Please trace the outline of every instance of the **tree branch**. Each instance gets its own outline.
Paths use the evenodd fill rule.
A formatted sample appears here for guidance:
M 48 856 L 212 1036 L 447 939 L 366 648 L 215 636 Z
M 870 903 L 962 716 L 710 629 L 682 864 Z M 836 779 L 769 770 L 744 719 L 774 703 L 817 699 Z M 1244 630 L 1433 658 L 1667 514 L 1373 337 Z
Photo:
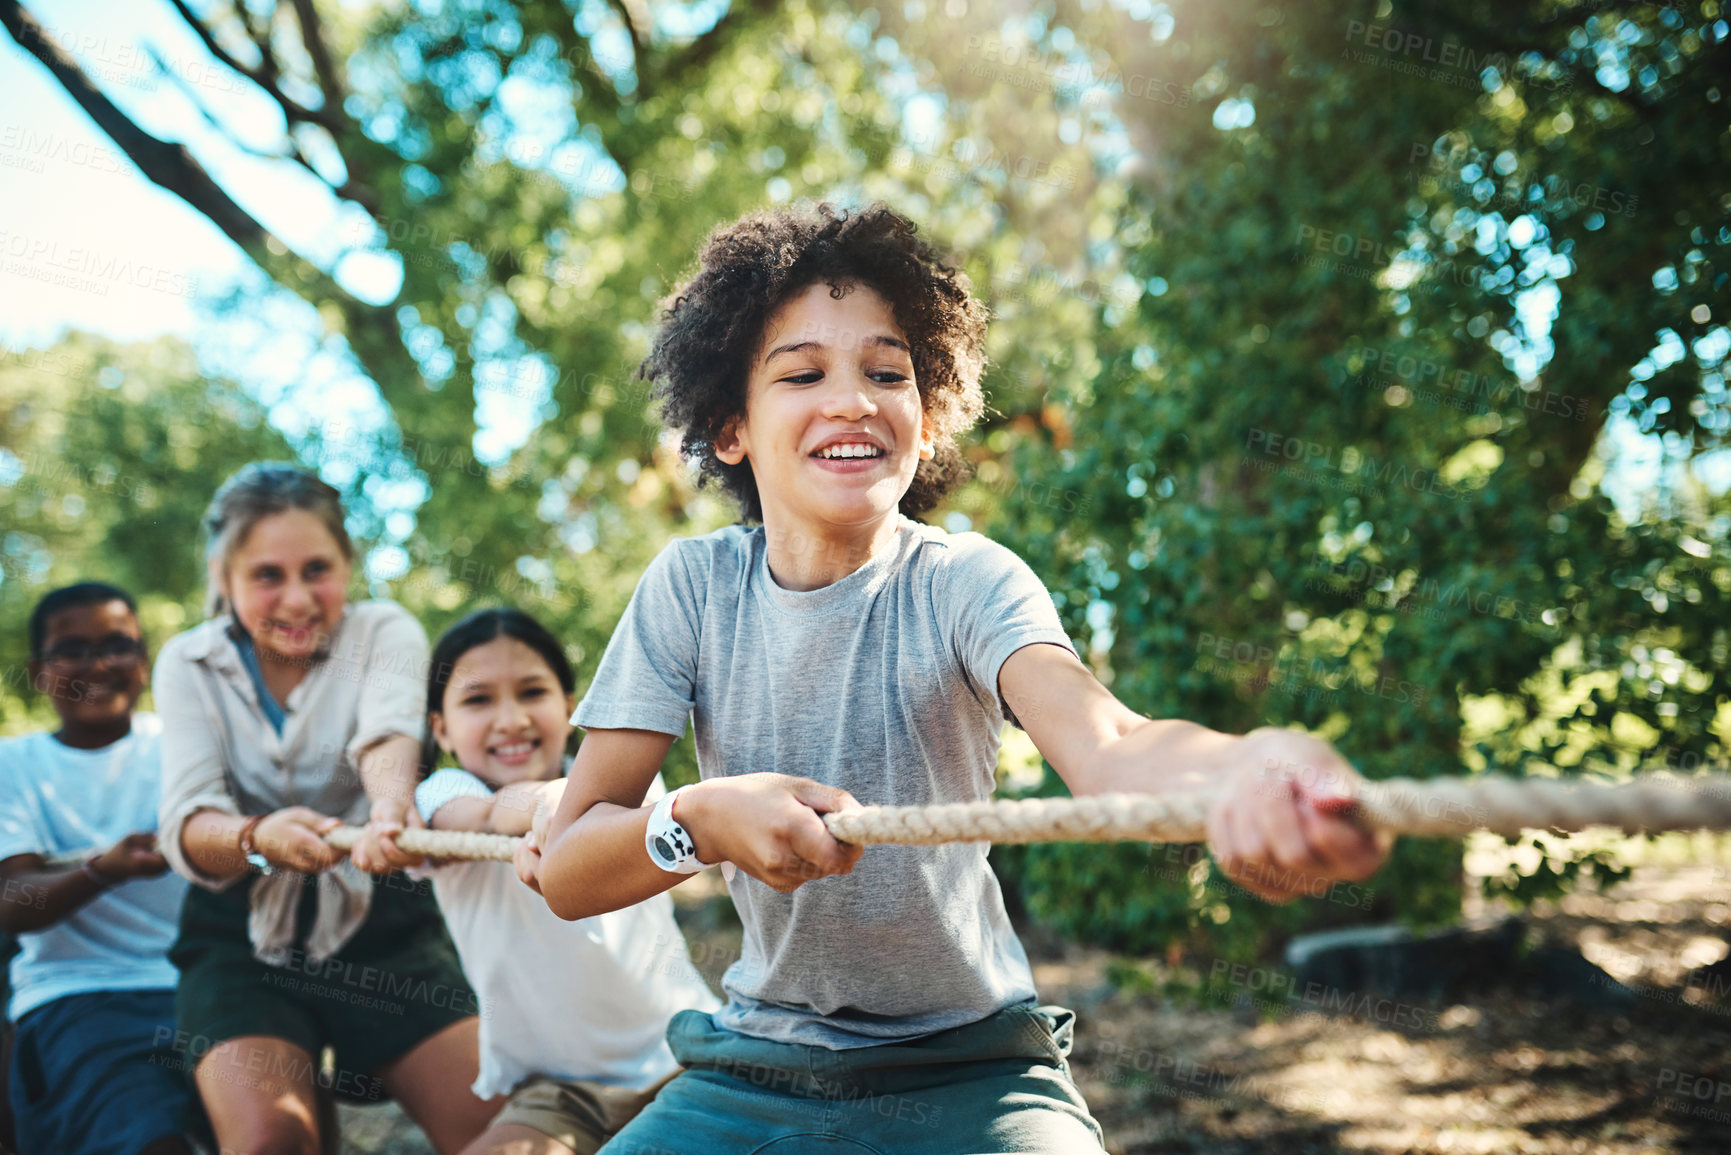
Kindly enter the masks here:
M 776 0 L 750 0 L 737 15 L 732 9 L 709 30 L 695 39 L 680 51 L 669 53 L 660 63 L 653 78 L 647 75 L 649 68 L 639 67 L 640 99 L 648 96 L 652 88 L 658 87 L 661 81 L 669 79 L 675 81 L 691 70 L 700 69 L 718 52 L 726 41 L 735 37 L 749 25 L 751 17 L 766 15 L 776 10 Z
M 147 49 L 159 72 L 184 95 L 205 122 L 239 151 L 258 159 L 295 162 L 322 181 L 322 177 L 290 137 L 290 152 L 272 152 L 249 144 L 238 137 L 231 128 L 220 120 L 208 109 L 192 86 L 168 65 L 157 50 L 153 47 Z
M 635 20 L 624 0 L 607 0 L 608 6 L 614 10 L 624 24 L 633 46 L 636 61 L 641 63 L 647 46 L 639 30 Z
M 322 102 L 319 122 L 331 136 L 345 167 L 345 180 L 335 190 L 337 195 L 358 204 L 374 217 L 382 210 L 382 201 L 364 158 L 367 153 L 377 153 L 378 147 L 369 143 L 345 110 L 346 86 L 343 75 L 325 40 L 313 0 L 292 0 L 304 47 L 312 63 Z
M 243 0 L 234 6 L 251 41 L 258 52 L 263 66 L 273 78 L 280 78 L 281 70 L 271 40 L 271 29 L 276 10 L 273 4 L 270 16 L 265 17 L 263 23 L 255 23 L 251 9 Z
M 168 143 L 141 130 L 92 84 L 75 60 L 45 34 L 40 24 L 14 0 L 0 0 L 0 21 L 19 45 L 39 60 L 104 133 L 108 135 L 151 181 L 174 193 L 211 220 L 226 235 L 256 259 L 264 252 L 272 234 L 229 197 L 183 146 Z
M 572 19 L 548 18 L 539 8 L 525 10 L 521 15 L 526 42 L 534 34 L 548 34 L 559 46 L 561 55 L 571 66 L 574 81 L 584 85 L 585 102 L 592 102 L 609 116 L 616 116 L 620 110 L 621 102 L 612 81 L 596 62 L 592 47 L 576 30 Z
M 314 305 L 336 303 L 352 348 L 372 354 L 362 359 L 381 390 L 393 389 L 419 377 L 401 338 L 401 329 L 392 308 L 371 306 L 348 293 L 330 275 L 298 255 L 235 202 L 182 145 L 165 142 L 143 131 L 92 84 L 79 65 L 45 34 L 39 22 L 15 0 L 0 0 L 0 21 L 15 41 L 43 64 L 63 88 L 150 181 L 174 194 L 217 226 L 261 268 Z
M 170 0 L 171 4 L 198 37 L 208 51 L 222 63 L 253 80 L 256 84 L 258 80 L 255 69 L 242 63 L 224 48 L 216 39 L 213 32 L 198 18 L 182 0 Z
M 184 0 L 169 1 L 198 37 L 207 50 L 218 60 L 247 78 L 264 90 L 281 108 L 288 123 L 311 122 L 330 126 L 326 119 L 326 111 L 309 109 L 283 92 L 273 53 L 269 49 L 268 37 L 261 42 L 255 41 L 261 52 L 261 64 L 255 67 L 245 65 L 223 47 L 210 29 L 193 13 Z
M 342 109 L 345 92 L 336 65 L 323 36 L 312 0 L 292 0 L 303 42 L 311 60 L 326 110 Z

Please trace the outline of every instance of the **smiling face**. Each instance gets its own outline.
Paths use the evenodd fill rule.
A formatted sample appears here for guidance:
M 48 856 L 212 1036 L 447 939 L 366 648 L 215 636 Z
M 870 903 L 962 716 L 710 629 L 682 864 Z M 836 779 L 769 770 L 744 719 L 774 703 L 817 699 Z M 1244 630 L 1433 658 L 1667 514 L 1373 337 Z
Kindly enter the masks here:
M 128 729 L 131 712 L 143 690 L 147 669 L 138 621 L 124 601 L 114 600 L 65 608 L 47 617 L 41 658 L 29 663 L 33 682 L 49 694 L 63 725 L 62 737 L 72 744 L 80 744 L 85 736 Z
M 220 579 L 237 621 L 250 633 L 261 659 L 302 662 L 316 656 L 325 646 L 342 618 L 351 567 L 339 544 L 317 515 L 302 509 L 290 509 L 261 518 L 230 553 Z
M 921 459 L 933 456 L 908 343 L 886 299 L 867 286 L 852 283 L 838 300 L 827 283 L 816 283 L 797 293 L 771 315 L 749 370 L 745 414 L 716 441 L 715 454 L 729 465 L 749 461 L 763 507 L 765 524 L 827 536 L 826 531 L 868 529 L 895 513 Z
M 559 777 L 575 699 L 563 691 L 557 676 L 537 651 L 515 638 L 503 635 L 466 651 L 455 663 L 444 692 L 443 709 L 429 715 L 435 741 L 465 769 L 495 787 L 526 780 L 546 780 Z

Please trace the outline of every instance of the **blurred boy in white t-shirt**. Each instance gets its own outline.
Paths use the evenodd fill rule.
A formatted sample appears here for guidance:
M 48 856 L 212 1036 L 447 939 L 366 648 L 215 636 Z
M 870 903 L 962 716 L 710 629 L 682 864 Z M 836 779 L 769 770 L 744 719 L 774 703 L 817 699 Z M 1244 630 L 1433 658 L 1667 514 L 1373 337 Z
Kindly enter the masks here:
M 30 679 L 55 705 L 61 728 L 0 742 L 0 928 L 19 937 L 21 950 L 11 963 L 8 1016 L 17 1025 L 8 1086 L 20 1155 L 180 1155 L 191 1150 L 184 1134 L 195 1116 L 188 1085 L 173 1054 L 173 1000 L 178 974 L 165 955 L 175 936 L 186 885 L 154 848 L 160 772 L 158 719 L 133 713 L 146 679 L 145 649 L 132 598 L 112 585 L 86 582 L 56 590 L 42 598 L 30 617 Z

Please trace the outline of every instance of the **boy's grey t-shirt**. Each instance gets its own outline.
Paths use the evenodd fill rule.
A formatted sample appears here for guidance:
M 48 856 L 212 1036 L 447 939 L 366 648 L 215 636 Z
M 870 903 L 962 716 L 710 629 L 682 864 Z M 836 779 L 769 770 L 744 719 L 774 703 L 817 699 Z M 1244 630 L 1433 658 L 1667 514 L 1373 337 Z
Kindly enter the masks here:
M 999 737 L 1007 712 L 997 693 L 997 673 L 1012 652 L 1036 642 L 1071 647 L 1045 586 L 1015 553 L 975 533 L 951 534 L 903 518 L 893 545 L 842 580 L 808 593 L 783 589 L 769 576 L 763 528 L 734 527 L 669 544 L 649 565 L 606 650 L 593 684 L 573 715 L 573 723 L 592 729 L 642 729 L 680 736 L 692 717 L 702 778 L 774 770 L 840 786 L 868 806 L 980 801 L 992 795 Z M 852 874 L 811 881 L 786 896 L 738 871 L 729 886 L 745 928 L 742 956 L 725 973 L 722 1026 L 758 1037 L 842 1049 L 903 1040 L 970 1023 L 1036 995 L 1027 958 L 1007 918 L 985 843 L 957 843 L 933 847 L 869 846 Z

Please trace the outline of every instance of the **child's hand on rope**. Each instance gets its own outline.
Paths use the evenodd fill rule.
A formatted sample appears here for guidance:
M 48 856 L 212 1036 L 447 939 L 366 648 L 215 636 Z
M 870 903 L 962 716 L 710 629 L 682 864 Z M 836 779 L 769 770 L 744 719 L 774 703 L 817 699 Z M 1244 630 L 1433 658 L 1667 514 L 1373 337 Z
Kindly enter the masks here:
M 1357 816 L 1355 799 L 1365 779 L 1326 741 L 1294 731 L 1263 727 L 1238 740 L 1237 765 L 1208 818 L 1209 845 L 1213 857 L 1227 877 L 1262 898 L 1280 904 L 1298 897 L 1326 895 L 1334 881 L 1359 882 L 1379 870 L 1392 844 L 1392 835 L 1368 827 Z
M 540 845 L 540 834 L 533 828 L 519 839 L 513 851 L 513 861 L 519 880 L 539 894 L 541 890 L 539 874 L 542 857 Z M 538 820 L 541 829 L 545 828 L 545 820 Z
M 369 873 L 381 874 L 404 868 L 419 866 L 425 864 L 425 856 L 404 850 L 394 840 L 406 828 L 424 828 L 425 824 L 416 809 L 396 799 L 383 798 L 373 801 L 370 817 L 350 852 L 350 859 L 358 868 Z
M 529 831 L 520 838 L 514 850 L 513 860 L 519 879 L 537 893 L 541 892 L 539 874 L 542 857 L 541 848 L 548 827 L 558 807 L 568 780 L 561 778 L 544 783 L 536 793 Z
M 822 814 L 861 807 L 849 792 L 805 778 L 764 772 L 709 779 L 685 791 L 678 799 L 676 817 L 691 836 L 701 862 L 728 862 L 781 893 L 789 893 L 813 879 L 852 872 L 865 848 L 841 843 L 828 833 Z
M 303 806 L 291 806 L 274 811 L 260 821 L 253 834 L 252 841 L 258 852 L 274 867 L 316 874 L 328 869 L 341 860 L 343 854 L 325 841 L 323 835 L 341 824 L 339 820 Z
M 169 863 L 160 852 L 153 830 L 129 834 L 108 848 L 91 862 L 91 868 L 104 879 L 117 882 L 137 878 L 153 877 L 165 873 Z

